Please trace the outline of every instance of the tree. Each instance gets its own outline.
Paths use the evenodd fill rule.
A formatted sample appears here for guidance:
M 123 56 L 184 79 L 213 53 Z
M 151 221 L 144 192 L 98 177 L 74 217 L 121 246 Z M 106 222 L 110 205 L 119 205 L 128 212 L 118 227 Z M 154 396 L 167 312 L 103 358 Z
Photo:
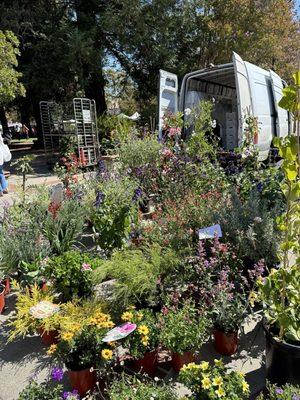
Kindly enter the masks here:
M 19 43 L 15 35 L 9 31 L 4 32 L 0 30 L 0 120 L 2 125 L 4 137 L 6 136 L 8 129 L 4 106 L 18 96 L 23 96 L 25 93 L 24 87 L 20 81 L 21 74 L 15 69 L 18 65 L 17 57 L 19 53 L 18 47 Z

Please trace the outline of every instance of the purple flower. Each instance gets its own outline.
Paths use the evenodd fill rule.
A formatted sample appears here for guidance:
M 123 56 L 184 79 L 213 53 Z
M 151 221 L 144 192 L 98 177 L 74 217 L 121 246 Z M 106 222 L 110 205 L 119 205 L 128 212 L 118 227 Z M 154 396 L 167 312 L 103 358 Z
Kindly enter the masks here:
M 138 187 L 139 188 L 136 188 L 133 196 L 132 201 L 137 201 L 142 195 L 142 189 Z
M 98 191 L 96 195 L 96 200 L 94 204 L 96 208 L 99 208 L 104 201 L 105 197 L 105 194 L 103 192 L 99 191 Z
M 283 389 L 279 388 L 276 388 L 275 392 L 277 393 L 275 394 L 283 394 Z
M 52 369 L 51 376 L 53 380 L 58 382 L 62 380 L 63 378 L 64 373 L 62 369 L 58 367 L 55 367 Z
M 292 399 L 293 400 L 300 400 L 300 396 L 296 395 L 298 394 L 293 394 Z
M 77 390 L 75 389 L 71 392 L 64 392 L 63 395 L 63 400 L 80 400 L 80 397 Z
M 262 192 L 263 188 L 263 184 L 260 182 L 259 182 L 256 187 L 258 188 L 256 189 L 260 192 Z

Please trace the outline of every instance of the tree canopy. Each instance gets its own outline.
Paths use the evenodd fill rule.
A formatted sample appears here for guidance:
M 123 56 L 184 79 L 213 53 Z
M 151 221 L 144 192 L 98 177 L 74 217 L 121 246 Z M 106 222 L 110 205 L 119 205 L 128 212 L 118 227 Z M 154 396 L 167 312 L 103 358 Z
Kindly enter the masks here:
M 299 24 L 296 18 L 294 1 L 282 0 L 102 0 L 2 0 L 0 6 L 0 29 L 13 31 L 20 43 L 20 50 L 18 72 L 22 74 L 22 80 L 27 92 L 26 99 L 19 98 L 15 103 L 20 109 L 23 121 L 28 123 L 31 116 L 39 119 L 39 101 L 50 99 L 62 101 L 77 95 L 84 95 L 96 100 L 98 112 L 102 113 L 106 110 L 105 87 L 107 83 L 104 71 L 107 61 L 113 57 L 119 64 L 124 73 L 135 85 L 134 93 L 138 101 L 146 103 L 157 94 L 158 69 L 163 68 L 176 73 L 181 77 L 192 70 L 207 66 L 211 63 L 216 64 L 230 61 L 232 51 L 237 52 L 246 60 L 267 68 L 272 68 L 284 78 L 288 77 L 295 68 L 300 47 Z

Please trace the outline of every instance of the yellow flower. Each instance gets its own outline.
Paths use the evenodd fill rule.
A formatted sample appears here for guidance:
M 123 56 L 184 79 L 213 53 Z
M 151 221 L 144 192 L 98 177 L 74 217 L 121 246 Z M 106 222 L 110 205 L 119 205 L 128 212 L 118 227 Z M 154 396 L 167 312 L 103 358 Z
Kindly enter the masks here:
M 144 315 L 141 313 L 137 313 L 136 316 L 139 322 L 140 321 L 143 319 Z
M 91 317 L 88 322 L 90 325 L 97 325 L 97 319 L 93 317 Z
M 72 339 L 74 335 L 74 333 L 72 332 L 67 332 L 62 335 L 62 339 L 68 341 Z
M 249 390 L 249 384 L 244 380 L 242 384 L 242 389 L 244 393 L 247 393 Z
M 209 367 L 209 362 L 206 362 L 204 361 L 200 363 L 200 368 L 202 371 L 206 371 Z
M 213 380 L 213 385 L 216 386 L 221 386 L 223 384 L 223 380 L 221 376 L 217 376 L 219 377 L 215 377 Z
M 79 323 L 76 323 L 72 324 L 69 328 L 71 332 L 75 332 L 79 330 L 81 326 Z
M 108 342 L 107 344 L 113 348 L 117 347 L 116 346 L 116 343 L 114 342 Z
M 237 374 L 239 376 L 242 378 L 244 378 L 245 375 L 246 374 L 240 371 L 238 371 Z
M 217 360 L 219 359 L 214 359 L 214 362 L 216 366 L 221 367 L 223 366 L 223 362 L 222 359 Z
M 101 352 L 102 357 L 106 360 L 111 360 L 113 356 L 113 351 L 109 349 L 103 349 Z
M 49 355 L 53 354 L 57 350 L 57 346 L 56 344 L 52 344 L 48 350 L 47 353 Z
M 127 310 L 134 310 L 137 308 L 133 305 L 131 305 L 127 307 Z
M 102 328 L 112 328 L 114 327 L 114 323 L 111 321 L 106 321 L 108 322 L 104 322 L 97 324 L 97 327 Z
M 125 321 L 131 321 L 133 318 L 133 314 L 134 313 L 130 312 L 127 311 L 123 313 L 121 317 L 122 320 Z
M 146 336 L 147 334 L 148 336 L 149 331 L 148 327 L 145 325 L 141 325 L 140 327 L 139 325 L 138 331 L 139 333 Z
M 253 307 L 254 307 L 255 302 L 257 298 L 258 297 L 256 293 L 252 291 L 253 292 L 250 292 L 249 298 L 249 302 L 252 308 Z
M 149 337 L 147 336 L 143 336 L 141 340 L 142 344 L 145 346 L 147 346 L 149 343 Z
M 203 389 L 207 389 L 211 388 L 211 383 L 210 379 L 206 376 L 201 380 L 203 381 L 201 381 Z
M 221 387 L 219 387 L 215 392 L 219 398 L 224 397 L 226 393 L 225 392 L 223 388 Z

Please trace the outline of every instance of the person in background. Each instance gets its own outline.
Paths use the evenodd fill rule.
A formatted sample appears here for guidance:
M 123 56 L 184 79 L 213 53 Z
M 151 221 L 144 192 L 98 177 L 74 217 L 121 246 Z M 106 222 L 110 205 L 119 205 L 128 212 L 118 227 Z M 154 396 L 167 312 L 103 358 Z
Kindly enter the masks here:
M 27 139 L 29 138 L 29 128 L 24 124 L 23 124 L 21 129 L 22 131 L 22 136 Z
M 0 133 L 0 196 L 4 196 L 2 195 L 8 193 L 8 185 L 4 174 L 3 167 L 4 163 L 10 161 L 11 159 L 11 155 L 10 151 L 8 147 L 3 141 L 2 135 Z

